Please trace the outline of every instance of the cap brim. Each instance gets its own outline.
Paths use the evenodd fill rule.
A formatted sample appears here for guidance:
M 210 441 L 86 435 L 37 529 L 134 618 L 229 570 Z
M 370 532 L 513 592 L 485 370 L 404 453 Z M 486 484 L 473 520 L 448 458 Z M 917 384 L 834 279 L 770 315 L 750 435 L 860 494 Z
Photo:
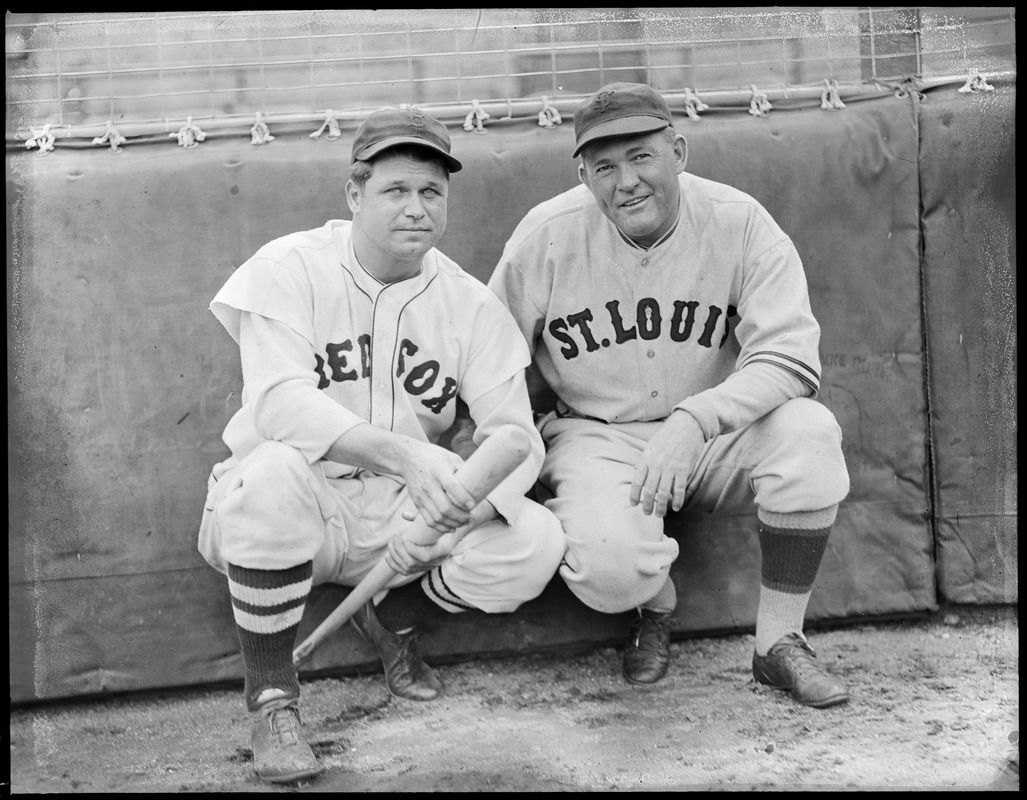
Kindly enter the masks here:
M 648 116 L 631 116 L 612 120 L 598 124 L 588 130 L 577 144 L 571 156 L 576 158 L 584 146 L 596 140 L 636 134 L 648 133 L 664 129 L 670 126 L 671 122 L 662 117 Z
M 387 149 L 402 145 L 413 145 L 429 149 L 439 154 L 445 160 L 450 171 L 454 173 L 462 170 L 462 163 L 448 152 L 420 137 L 399 136 L 385 139 L 365 148 L 352 159 L 356 161 L 367 161 Z

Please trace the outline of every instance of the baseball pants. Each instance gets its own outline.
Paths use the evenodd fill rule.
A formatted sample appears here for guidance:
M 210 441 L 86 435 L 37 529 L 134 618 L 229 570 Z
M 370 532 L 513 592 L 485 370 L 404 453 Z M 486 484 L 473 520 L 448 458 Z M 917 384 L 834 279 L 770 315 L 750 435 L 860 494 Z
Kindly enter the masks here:
M 259 570 L 284 570 L 313 560 L 313 585 L 330 582 L 354 587 L 383 557 L 390 538 L 410 524 L 402 513 L 417 513 L 404 485 L 392 477 L 362 471 L 354 478 L 327 478 L 320 462 L 310 465 L 298 450 L 281 442 L 265 442 L 241 460 L 232 458 L 215 466 L 208 481 L 208 493 L 199 533 L 198 550 L 212 567 L 225 574 L 228 564 Z M 466 534 L 445 561 L 424 576 L 434 601 L 453 613 L 473 608 L 489 613 L 509 612 L 540 594 L 555 573 L 565 551 L 564 534 L 556 517 L 541 505 L 526 498 L 514 520 L 490 522 Z M 387 586 L 391 589 L 421 578 L 420 574 L 407 576 L 397 575 Z
M 548 451 L 539 480 L 540 496 L 563 524 L 568 550 L 559 572 L 573 593 L 588 606 L 605 613 L 619 613 L 643 605 L 661 589 L 679 552 L 678 543 L 664 533 L 664 518 L 644 515 L 641 506 L 630 506 L 629 495 L 638 457 L 662 421 L 609 424 L 594 420 L 551 415 L 539 424 Z M 756 507 L 764 511 L 781 514 L 813 511 L 834 506 L 848 494 L 849 482 L 841 447 L 841 430 L 830 410 L 812 399 L 792 399 L 749 426 L 707 441 L 689 477 L 683 511 L 717 513 Z

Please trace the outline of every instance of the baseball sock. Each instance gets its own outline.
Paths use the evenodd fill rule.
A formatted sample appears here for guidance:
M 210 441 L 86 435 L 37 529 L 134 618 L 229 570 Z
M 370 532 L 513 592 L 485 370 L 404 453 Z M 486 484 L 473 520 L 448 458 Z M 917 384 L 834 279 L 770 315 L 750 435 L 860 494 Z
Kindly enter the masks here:
M 420 581 L 390 590 L 384 600 L 375 607 L 376 614 L 383 627 L 393 633 L 403 633 L 412 628 L 417 628 L 423 632 L 429 623 L 447 612 L 426 594 Z
M 788 633 L 802 634 L 806 610 L 816 577 L 837 512 L 837 505 L 817 511 L 781 514 L 758 510 L 758 531 L 762 557 L 760 595 L 757 617 L 755 651 L 762 656 L 779 640 Z
M 669 613 L 675 610 L 677 602 L 677 596 L 675 584 L 668 574 L 666 582 L 657 594 L 652 598 L 642 605 L 642 609 L 648 610 L 659 613 Z
M 298 628 L 312 584 L 312 561 L 284 570 L 257 570 L 228 564 L 228 576 L 234 616 L 239 635 L 245 670 L 245 695 L 248 709 L 253 712 L 259 707 L 258 696 L 267 689 L 279 689 L 298 699 L 300 693 L 297 675 L 292 660 L 292 653 Z

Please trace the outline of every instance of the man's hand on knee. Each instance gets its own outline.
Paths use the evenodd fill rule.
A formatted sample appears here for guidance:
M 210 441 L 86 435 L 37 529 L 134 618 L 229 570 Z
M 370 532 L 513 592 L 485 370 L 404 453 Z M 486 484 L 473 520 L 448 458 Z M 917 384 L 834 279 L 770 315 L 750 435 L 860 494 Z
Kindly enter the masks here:
M 703 432 L 694 418 L 687 412 L 682 411 L 672 413 L 650 439 L 640 456 L 631 485 L 630 502 L 633 506 L 641 503 L 644 514 L 664 517 L 670 509 L 678 511 L 683 507 L 688 479 L 705 443 Z

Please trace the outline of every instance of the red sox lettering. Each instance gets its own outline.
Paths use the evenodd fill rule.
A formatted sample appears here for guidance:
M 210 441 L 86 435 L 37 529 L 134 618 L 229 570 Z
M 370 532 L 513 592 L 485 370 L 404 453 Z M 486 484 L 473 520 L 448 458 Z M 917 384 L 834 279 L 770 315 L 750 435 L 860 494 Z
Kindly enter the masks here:
M 648 340 L 658 339 L 664 331 L 664 312 L 656 298 L 646 297 L 639 300 L 635 309 L 634 324 L 626 323 L 622 314 L 620 300 L 611 300 L 605 304 L 614 338 L 605 337 L 597 340 L 597 334 L 593 332 L 592 323 L 596 323 L 596 330 L 601 331 L 601 322 L 596 320 L 590 308 L 562 317 L 552 319 L 547 325 L 548 333 L 562 344 L 560 351 L 566 360 L 575 359 L 581 352 L 575 333 L 583 340 L 585 352 L 589 353 L 637 339 Z M 699 300 L 674 300 L 667 331 L 671 340 L 680 343 L 689 340 L 695 326 Z M 736 307 L 728 304 L 726 316 L 722 308 L 709 304 L 701 333 L 695 343 L 706 348 L 713 348 L 713 336 L 723 317 L 724 329 L 717 346 L 722 348 L 728 337 L 732 318 L 738 316 Z
M 315 352 L 315 371 L 319 377 L 318 389 L 325 389 L 333 382 L 353 381 L 371 378 L 371 363 L 370 352 L 371 338 L 369 334 L 360 334 L 356 339 L 359 355 L 359 374 L 356 362 L 353 339 L 347 339 L 339 343 L 329 343 L 325 345 L 325 358 Z M 419 346 L 404 337 L 399 344 L 395 378 L 403 378 L 403 387 L 408 394 L 418 397 L 432 390 L 438 383 L 442 367 L 436 359 L 430 359 L 414 363 L 407 358 L 418 354 Z M 449 402 L 457 396 L 457 380 L 446 375 L 442 380 L 441 393 L 437 397 L 424 398 L 419 402 L 435 414 L 440 414 Z

